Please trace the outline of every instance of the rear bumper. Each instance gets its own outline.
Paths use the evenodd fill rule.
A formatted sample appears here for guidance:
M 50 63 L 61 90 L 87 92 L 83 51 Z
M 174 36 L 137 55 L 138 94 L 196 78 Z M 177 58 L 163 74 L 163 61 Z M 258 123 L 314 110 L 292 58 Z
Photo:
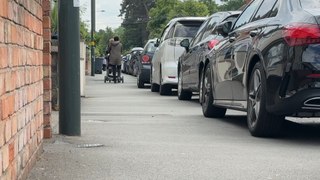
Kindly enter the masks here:
M 139 77 L 139 79 L 145 83 L 150 83 L 150 77 L 151 69 L 151 65 L 143 65 L 140 71 L 141 71 Z
M 308 89 L 302 90 L 298 92 L 294 95 L 290 97 L 286 98 L 284 98 L 277 103 L 271 106 L 268 106 L 267 109 L 270 112 L 277 115 L 289 116 L 300 117 L 320 117 L 320 89 L 318 88 L 311 88 L 313 89 Z

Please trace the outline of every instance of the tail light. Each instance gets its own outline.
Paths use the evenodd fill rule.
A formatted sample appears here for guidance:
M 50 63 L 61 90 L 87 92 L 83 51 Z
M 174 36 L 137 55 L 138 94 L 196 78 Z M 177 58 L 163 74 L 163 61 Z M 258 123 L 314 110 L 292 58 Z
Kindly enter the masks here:
M 142 63 L 149 63 L 150 61 L 150 57 L 147 55 L 143 55 L 142 58 Z
M 285 26 L 285 28 L 283 33 L 285 41 L 287 42 L 289 46 L 293 46 L 306 45 L 311 44 L 320 43 L 320 28 L 318 24 L 294 23 L 296 24 L 292 24 Z
M 210 50 L 214 48 L 214 46 L 218 44 L 219 42 L 219 40 L 214 39 L 208 42 L 208 49 Z
M 307 78 L 315 79 L 319 79 L 320 78 L 320 74 L 310 74 L 306 76 L 308 77 Z

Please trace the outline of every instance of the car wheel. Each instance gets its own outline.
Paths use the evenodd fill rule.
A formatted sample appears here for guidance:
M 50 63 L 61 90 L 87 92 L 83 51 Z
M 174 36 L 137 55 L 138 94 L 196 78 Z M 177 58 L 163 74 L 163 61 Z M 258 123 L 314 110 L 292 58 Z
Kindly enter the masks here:
M 211 73 L 210 64 L 208 64 L 205 68 L 204 74 L 201 82 L 202 84 L 202 89 L 201 94 L 202 92 L 202 103 L 201 103 L 203 114 L 206 117 L 210 117 L 219 118 L 224 117 L 226 112 L 226 108 L 217 107 L 213 105 L 212 84 L 211 77 Z
M 192 97 L 192 92 L 184 90 L 183 87 L 182 77 L 182 73 L 180 69 L 178 79 L 178 99 L 181 100 L 190 100 Z
M 137 84 L 138 88 L 144 88 L 144 83 L 141 79 L 140 77 L 141 75 L 142 74 L 138 73 L 137 78 Z
M 248 90 L 247 109 L 247 122 L 250 133 L 254 136 L 261 137 L 269 137 L 276 136 L 279 134 L 284 118 L 283 116 L 277 116 L 266 111 L 266 105 L 266 77 L 259 61 L 254 67 L 250 77 Z
M 159 88 L 160 95 L 168 95 L 172 94 L 172 89 L 170 85 L 163 84 L 162 79 L 162 72 L 160 68 L 160 90 Z

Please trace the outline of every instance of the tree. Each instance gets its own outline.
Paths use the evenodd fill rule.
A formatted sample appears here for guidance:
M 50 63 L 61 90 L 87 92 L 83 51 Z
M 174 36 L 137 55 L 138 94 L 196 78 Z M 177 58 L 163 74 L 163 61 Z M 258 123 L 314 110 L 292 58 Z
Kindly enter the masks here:
M 156 3 L 155 7 L 150 10 L 150 20 L 148 24 L 148 29 L 150 32 L 150 37 L 160 37 L 161 33 L 165 27 L 168 22 L 172 19 L 176 17 L 191 16 L 207 16 L 209 13 L 208 7 L 205 4 L 205 3 L 194 0 L 186 0 L 182 1 L 178 0 L 157 0 Z
M 219 6 L 219 10 L 221 11 L 225 11 L 238 10 L 245 4 L 245 1 L 243 0 L 220 0 L 226 3 L 222 4 L 224 5 Z
M 104 30 L 100 30 L 96 33 L 95 34 L 96 47 L 96 51 L 95 52 L 96 56 L 100 56 L 101 57 L 105 56 L 105 53 L 109 40 L 110 39 L 114 37 L 114 33 L 112 29 L 113 28 L 108 27 Z
M 120 12 L 120 16 L 123 16 L 124 18 L 122 25 L 124 29 L 123 36 L 124 40 L 123 38 L 124 49 L 129 49 L 135 46 L 143 46 L 144 44 L 148 39 L 149 32 L 146 29 L 147 24 L 149 20 L 149 11 L 154 4 L 155 0 L 123 0 L 121 6 Z
M 198 1 L 204 3 L 207 7 L 209 11 L 209 14 L 212 14 L 219 11 L 217 3 L 216 4 L 215 0 L 200 0 Z

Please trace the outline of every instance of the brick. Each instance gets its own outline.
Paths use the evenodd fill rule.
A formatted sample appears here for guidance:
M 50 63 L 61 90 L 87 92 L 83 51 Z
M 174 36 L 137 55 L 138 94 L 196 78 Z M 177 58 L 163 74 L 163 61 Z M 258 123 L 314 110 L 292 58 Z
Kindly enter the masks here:
M 11 164 L 13 162 L 14 158 L 15 151 L 14 153 L 15 150 L 14 147 L 15 149 L 14 141 L 10 143 L 9 146 L 9 164 Z
M 51 20 L 50 16 L 45 16 L 44 18 L 43 16 L 43 21 L 42 26 L 43 24 L 43 29 L 51 29 Z
M 51 96 L 52 98 L 51 94 L 51 91 L 45 91 L 43 97 L 45 102 L 46 101 L 51 101 Z
M 1 150 L 2 156 L 2 170 L 4 171 L 8 168 L 9 164 L 9 147 L 10 146 L 6 145 L 2 147 L 2 152 Z
M 52 131 L 51 127 L 46 127 L 48 128 L 44 128 L 43 133 L 44 138 L 47 139 L 52 138 Z
M 19 134 L 18 145 L 18 150 L 20 153 L 23 149 L 24 145 L 24 132 L 22 132 Z
M 51 102 L 44 102 L 44 112 L 43 113 L 47 115 L 51 114 L 51 111 L 52 107 Z
M 43 32 L 43 39 L 46 43 L 47 42 L 51 40 L 51 30 L 49 29 L 45 29 Z
M 2 96 L 5 92 L 5 83 L 4 85 L 5 78 L 5 74 L 4 73 L 0 73 L 0 96 Z M 0 108 L 0 113 L 1 111 L 1 106 Z M 0 118 L 1 120 L 1 116 Z
M 7 120 L 5 123 L 5 142 L 8 142 L 11 138 L 12 137 L 11 130 L 11 120 Z
M 6 18 L 8 17 L 8 0 L 0 0 L 0 16 Z
M 4 145 L 5 141 L 5 136 L 4 138 L 5 133 L 2 132 L 5 132 L 5 121 L 0 121 L 0 133 L 1 131 L 0 136 L 0 147 L 2 147 Z M 1 164 L 1 160 L 0 162 Z
M 43 79 L 43 84 L 44 90 L 51 90 L 52 88 L 52 82 L 51 78 L 47 78 Z
M 16 115 L 14 115 L 13 117 L 12 115 L 11 122 L 12 120 L 11 129 L 11 133 L 13 137 L 17 132 L 18 126 L 18 120 Z
M 43 53 L 43 65 L 51 66 L 52 60 L 51 54 L 47 53 Z
M 46 53 L 51 53 L 51 43 L 49 42 L 44 42 L 43 45 L 43 52 Z
M 0 17 L 0 44 L 2 41 L 3 43 L 5 39 L 4 36 L 5 36 L 4 31 L 4 19 L 1 19 Z
M 1 112 L 1 118 L 2 120 L 6 119 L 9 115 L 9 109 L 7 103 L 7 97 L 5 96 L 1 98 L 0 101 L 1 107 L 0 105 L 1 109 L 2 114 Z
M 6 47 L 0 47 L 0 68 L 4 68 L 8 67 L 8 56 L 9 58 L 8 53 L 8 48 Z

